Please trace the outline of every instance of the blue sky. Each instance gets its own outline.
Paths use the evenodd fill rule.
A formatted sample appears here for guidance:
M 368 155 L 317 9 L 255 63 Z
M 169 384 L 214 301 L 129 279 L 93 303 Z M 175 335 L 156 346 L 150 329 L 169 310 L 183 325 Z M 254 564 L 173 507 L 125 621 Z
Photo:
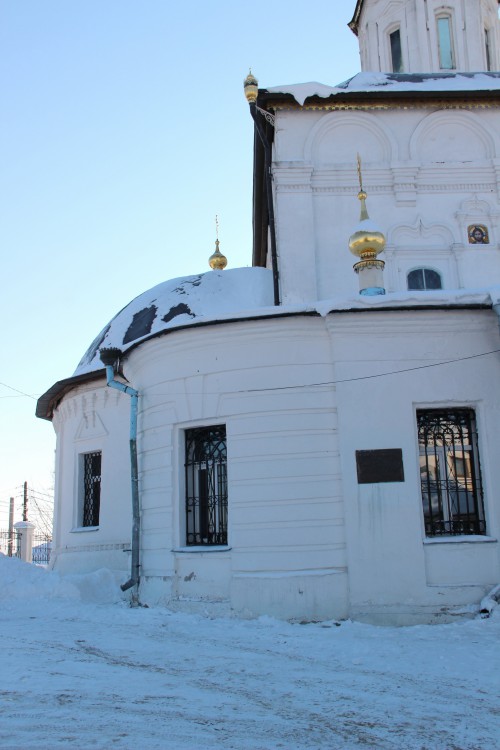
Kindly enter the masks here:
M 309 4 L 292 0 L 259 0 L 247 6 L 226 0 L 177 3 L 155 0 L 0 0 L 0 147 L 1 151 L 0 220 L 2 351 L 0 373 L 1 458 L 0 495 L 0 527 L 5 527 L 9 495 L 18 498 L 23 480 L 43 493 L 51 487 L 55 441 L 51 424 L 34 418 L 35 399 L 56 381 L 71 375 L 84 351 L 110 318 L 132 298 L 165 279 L 205 271 L 215 241 L 215 214 L 219 215 L 221 248 L 233 268 L 251 264 L 252 157 L 253 127 L 241 86 L 250 66 L 262 87 L 315 80 L 332 86 L 359 71 L 358 42 L 348 27 L 356 0 L 315 0 Z

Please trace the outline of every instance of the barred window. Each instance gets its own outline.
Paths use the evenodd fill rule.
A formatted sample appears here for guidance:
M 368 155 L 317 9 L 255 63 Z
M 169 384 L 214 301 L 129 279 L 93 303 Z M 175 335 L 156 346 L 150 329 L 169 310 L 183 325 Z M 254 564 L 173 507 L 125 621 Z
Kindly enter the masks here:
M 99 526 L 100 501 L 101 489 L 101 461 L 102 455 L 101 451 L 94 452 L 83 454 L 82 470 L 83 472 L 83 481 L 82 526 L 85 527 Z
M 226 428 L 222 425 L 185 430 L 186 508 L 186 545 L 227 545 L 227 522 L 228 508 Z
M 456 409 L 452 410 L 431 409 L 417 411 L 418 435 L 419 440 L 421 485 L 425 530 L 427 537 L 458 535 L 482 535 L 486 533 L 483 498 L 474 411 L 470 409 Z

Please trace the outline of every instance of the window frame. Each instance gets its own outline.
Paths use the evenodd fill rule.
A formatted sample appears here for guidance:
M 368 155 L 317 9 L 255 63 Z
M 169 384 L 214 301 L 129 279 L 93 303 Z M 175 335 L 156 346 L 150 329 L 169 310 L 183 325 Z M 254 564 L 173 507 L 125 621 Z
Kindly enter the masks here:
M 429 407 L 417 407 L 415 417 L 417 432 L 420 502 L 424 535 L 426 540 L 452 539 L 457 540 L 473 536 L 486 537 L 488 532 L 485 505 L 476 410 L 470 406 L 456 406 Z M 456 469 L 468 466 L 468 470 L 460 474 Z M 433 423 L 442 427 L 440 432 L 433 429 Z M 461 440 L 447 441 L 451 434 Z
M 493 68 L 493 61 L 492 48 L 493 40 L 492 29 L 486 26 L 485 25 L 484 30 L 485 53 L 486 69 L 489 72 L 491 72 Z
M 443 282 L 442 273 L 436 269 L 428 266 L 420 266 L 418 267 L 409 269 L 406 274 L 406 287 L 408 291 L 438 291 L 443 289 Z M 422 289 L 411 287 L 409 285 L 409 277 L 417 271 L 421 271 L 424 285 Z M 440 287 L 427 287 L 426 280 L 426 272 L 430 272 L 437 275 L 440 280 Z
M 437 13 L 435 17 L 436 21 L 437 48 L 438 56 L 439 69 L 452 71 L 457 69 L 457 65 L 453 26 L 453 17 L 451 13 L 442 11 Z M 443 65 L 443 58 L 440 28 L 440 22 L 447 21 L 447 25 L 449 36 L 449 41 L 451 64 L 450 66 Z
M 79 491 L 78 516 L 78 528 L 89 530 L 98 528 L 100 523 L 101 511 L 102 483 L 102 450 L 96 449 L 82 452 L 78 456 Z M 93 471 L 93 467 L 90 465 L 91 457 L 99 457 L 99 473 Z M 96 485 L 98 488 L 97 497 L 93 497 Z M 86 481 L 89 479 L 90 483 Z
M 396 74 L 405 72 L 405 69 L 403 57 L 403 49 L 402 40 L 401 27 L 402 26 L 398 25 L 390 28 L 387 33 L 388 39 L 389 55 L 389 59 L 391 64 L 391 68 L 392 72 Z M 397 33 L 399 36 L 399 43 L 400 65 L 400 69 L 396 70 L 394 63 L 393 47 L 392 42 L 393 36 Z
M 225 424 L 211 424 L 183 428 L 184 449 L 183 526 L 181 530 L 183 545 L 187 549 L 205 548 L 209 549 L 228 547 L 228 492 L 227 449 L 227 430 Z M 200 445 L 203 440 L 208 441 L 208 447 Z

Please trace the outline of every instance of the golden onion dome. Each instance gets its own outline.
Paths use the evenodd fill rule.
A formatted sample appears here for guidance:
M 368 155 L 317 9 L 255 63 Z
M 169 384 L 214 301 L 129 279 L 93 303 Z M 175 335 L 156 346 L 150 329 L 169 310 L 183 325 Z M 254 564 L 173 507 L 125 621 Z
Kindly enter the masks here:
M 247 76 L 244 81 L 244 90 L 245 96 L 250 105 L 256 102 L 258 94 L 258 81 L 255 77 L 250 70 Z
M 210 267 L 214 270 L 224 270 L 227 265 L 227 258 L 220 252 L 219 247 L 219 240 L 217 239 L 215 243 L 215 251 L 210 257 L 208 261 Z
M 360 220 L 355 231 L 349 239 L 349 248 L 352 253 L 363 260 L 373 259 L 384 250 L 386 243 L 385 237 L 376 224 L 369 217 L 366 207 L 366 200 L 367 194 L 361 189 L 357 196 L 361 203 Z

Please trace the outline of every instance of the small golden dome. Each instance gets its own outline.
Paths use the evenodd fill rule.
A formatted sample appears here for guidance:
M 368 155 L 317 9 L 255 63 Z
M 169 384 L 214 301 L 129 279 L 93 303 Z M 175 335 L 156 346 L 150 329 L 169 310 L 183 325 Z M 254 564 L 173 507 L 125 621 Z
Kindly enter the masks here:
M 255 77 L 250 70 L 247 76 L 244 81 L 244 90 L 245 96 L 250 105 L 256 102 L 258 94 L 258 81 Z
M 210 267 L 214 270 L 224 270 L 227 265 L 227 258 L 220 252 L 219 247 L 219 240 L 217 239 L 215 243 L 215 251 L 210 257 L 208 261 Z
M 349 248 L 351 252 L 362 260 L 373 260 L 385 249 L 386 240 L 384 235 L 370 219 L 366 207 L 366 193 L 361 189 L 357 196 L 361 203 L 361 207 L 360 220 L 356 230 L 349 239 Z

